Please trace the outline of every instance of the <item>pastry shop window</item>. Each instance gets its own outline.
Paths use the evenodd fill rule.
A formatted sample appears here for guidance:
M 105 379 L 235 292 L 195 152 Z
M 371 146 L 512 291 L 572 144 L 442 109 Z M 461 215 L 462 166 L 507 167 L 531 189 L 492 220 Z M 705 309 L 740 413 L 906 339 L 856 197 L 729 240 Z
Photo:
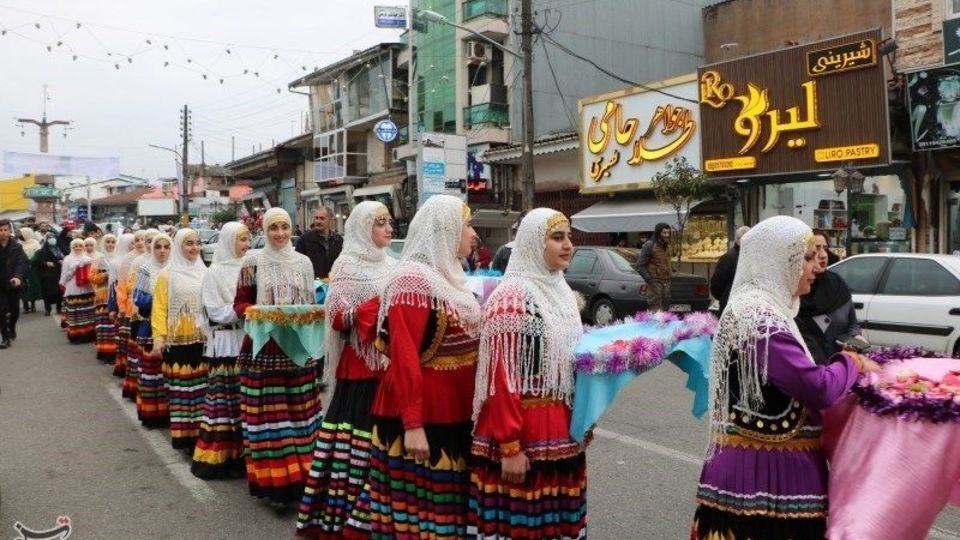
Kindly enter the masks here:
M 912 252 L 910 230 L 904 226 L 904 218 L 906 197 L 898 177 L 894 175 L 868 177 L 865 182 L 863 193 L 849 195 L 849 220 L 850 254 L 894 252 Z
M 713 263 L 728 250 L 727 209 L 724 202 L 708 201 L 693 208 L 686 224 L 681 244 L 681 261 L 692 263 Z

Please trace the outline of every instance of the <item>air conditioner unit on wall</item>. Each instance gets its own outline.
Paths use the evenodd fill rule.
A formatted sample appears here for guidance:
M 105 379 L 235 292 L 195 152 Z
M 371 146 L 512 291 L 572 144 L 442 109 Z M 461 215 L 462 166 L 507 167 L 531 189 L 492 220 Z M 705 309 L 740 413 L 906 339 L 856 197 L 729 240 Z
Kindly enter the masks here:
M 492 45 L 481 41 L 465 41 L 465 55 L 468 64 L 483 64 L 489 62 L 492 57 Z

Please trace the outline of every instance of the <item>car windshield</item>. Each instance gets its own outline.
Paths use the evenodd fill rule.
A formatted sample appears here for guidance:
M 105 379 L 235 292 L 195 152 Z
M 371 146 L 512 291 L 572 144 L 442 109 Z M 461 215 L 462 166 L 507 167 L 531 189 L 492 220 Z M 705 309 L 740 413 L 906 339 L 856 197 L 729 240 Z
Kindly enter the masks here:
M 628 273 L 637 273 L 636 268 L 639 257 L 639 252 L 633 249 L 619 248 L 614 248 L 607 250 L 611 260 L 618 271 Z
M 217 235 L 217 231 L 209 229 L 202 229 L 198 231 L 201 241 L 201 242 L 205 243 L 209 241 L 213 237 Z

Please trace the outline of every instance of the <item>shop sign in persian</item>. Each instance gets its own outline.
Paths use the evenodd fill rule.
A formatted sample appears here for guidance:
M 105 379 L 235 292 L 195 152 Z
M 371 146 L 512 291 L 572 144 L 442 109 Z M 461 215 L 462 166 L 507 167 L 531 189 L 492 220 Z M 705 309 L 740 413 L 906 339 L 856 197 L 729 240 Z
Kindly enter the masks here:
M 584 98 L 579 101 L 579 112 L 581 121 L 580 146 L 580 193 L 606 193 L 650 188 L 653 176 L 664 168 L 667 162 L 675 157 L 684 156 L 692 163 L 700 163 L 700 127 L 696 75 L 686 76 L 616 92 Z
M 884 165 L 890 163 L 890 149 L 886 89 L 882 65 L 877 60 L 876 45 L 881 39 L 880 30 L 872 30 L 810 44 L 701 67 L 697 73 L 702 131 L 703 169 L 718 179 L 834 171 L 840 164 L 860 167 Z
M 960 147 L 960 64 L 951 65 L 907 74 L 910 114 L 911 134 L 914 151 L 936 150 Z

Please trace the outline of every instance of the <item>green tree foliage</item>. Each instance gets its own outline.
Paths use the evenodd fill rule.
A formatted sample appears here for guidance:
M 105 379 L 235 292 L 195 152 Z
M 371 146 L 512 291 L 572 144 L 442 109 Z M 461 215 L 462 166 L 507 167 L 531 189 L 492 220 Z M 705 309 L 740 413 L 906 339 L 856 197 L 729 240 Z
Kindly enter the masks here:
M 689 163 L 685 157 L 681 156 L 673 159 L 667 164 L 664 170 L 655 174 L 652 181 L 654 193 L 658 201 L 671 207 L 676 213 L 678 229 L 677 237 L 673 243 L 678 263 L 680 262 L 681 252 L 679 248 L 689 216 L 689 210 L 693 206 L 710 196 L 710 182 L 703 172 Z

